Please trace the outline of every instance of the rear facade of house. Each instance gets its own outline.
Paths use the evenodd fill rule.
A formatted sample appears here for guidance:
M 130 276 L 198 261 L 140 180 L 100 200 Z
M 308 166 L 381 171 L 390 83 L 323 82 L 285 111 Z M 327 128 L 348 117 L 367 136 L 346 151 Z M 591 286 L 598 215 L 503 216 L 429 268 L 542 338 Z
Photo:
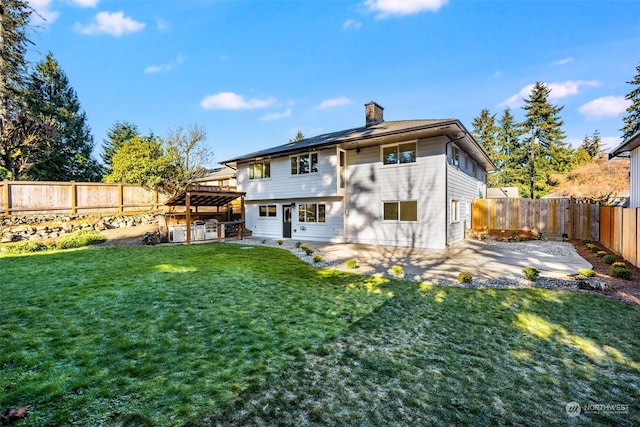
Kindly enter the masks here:
M 463 239 L 465 229 L 471 226 L 471 201 L 486 194 L 486 172 L 494 167 L 484 152 L 458 120 L 431 120 L 383 121 L 383 108 L 372 102 L 365 106 L 366 126 L 322 135 L 283 145 L 226 161 L 227 165 L 235 167 L 238 190 L 246 193 L 246 227 L 257 237 L 311 241 L 339 242 L 440 249 Z

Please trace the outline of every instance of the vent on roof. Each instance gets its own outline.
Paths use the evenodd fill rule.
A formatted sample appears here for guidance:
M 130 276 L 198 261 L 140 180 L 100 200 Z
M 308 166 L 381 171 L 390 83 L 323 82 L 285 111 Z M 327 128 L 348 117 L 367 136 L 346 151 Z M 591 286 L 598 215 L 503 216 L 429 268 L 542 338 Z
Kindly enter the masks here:
M 371 102 L 365 104 L 366 127 L 374 125 L 384 121 L 383 116 L 383 112 L 384 108 L 372 100 Z

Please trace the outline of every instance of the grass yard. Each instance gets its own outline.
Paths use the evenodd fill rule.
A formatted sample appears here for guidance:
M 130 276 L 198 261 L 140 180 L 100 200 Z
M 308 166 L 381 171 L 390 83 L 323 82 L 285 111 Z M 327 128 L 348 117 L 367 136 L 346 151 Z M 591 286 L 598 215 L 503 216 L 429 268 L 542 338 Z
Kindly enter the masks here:
M 372 278 L 311 267 L 284 250 L 265 247 L 247 249 L 235 244 L 205 244 L 201 245 L 130 248 L 101 248 L 0 258 L 0 388 L 0 409 L 33 404 L 33 414 L 17 425 L 242 425 L 582 425 L 587 424 L 640 425 L 640 341 L 638 331 L 640 308 L 585 293 L 536 289 L 522 290 L 465 289 Z M 578 417 L 569 417 L 565 411 L 568 402 L 577 402 L 584 408 Z M 616 405 L 621 414 L 592 405 Z

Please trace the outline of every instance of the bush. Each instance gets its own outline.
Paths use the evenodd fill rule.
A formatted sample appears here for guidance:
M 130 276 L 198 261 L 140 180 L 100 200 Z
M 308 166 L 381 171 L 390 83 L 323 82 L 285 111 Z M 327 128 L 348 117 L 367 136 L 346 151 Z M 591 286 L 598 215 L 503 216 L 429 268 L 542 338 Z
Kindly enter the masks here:
M 323 259 L 324 258 L 320 255 L 315 255 L 313 259 L 314 262 L 317 263 L 321 262 Z
M 587 244 L 591 243 L 591 240 L 587 239 L 585 239 L 581 240 L 581 241 L 583 245 L 587 245 Z
M 295 247 L 297 248 L 301 248 L 302 244 L 302 242 L 299 242 L 299 241 L 295 243 Z
M 350 259 L 345 262 L 346 267 L 350 269 L 354 269 L 359 267 L 356 259 Z
M 522 271 L 526 278 L 530 281 L 536 281 L 539 276 L 540 273 L 538 269 L 531 267 L 527 267 L 522 270 Z
M 309 247 L 307 247 L 303 250 L 305 251 L 307 255 L 310 255 L 314 253 L 314 250 Z
M 403 276 L 404 275 L 404 271 L 402 266 L 397 265 L 393 265 L 389 270 L 389 273 L 395 277 L 399 278 Z
M 473 278 L 473 277 L 471 274 L 467 273 L 459 273 L 458 276 L 458 281 L 461 283 L 471 283 Z
M 583 276 L 588 277 L 594 277 L 596 276 L 596 272 L 594 270 L 588 269 L 578 269 L 578 273 Z
M 627 268 L 625 263 L 623 262 L 621 262 L 617 261 L 619 262 L 614 262 L 612 265 L 612 267 L 620 267 Z
M 602 250 L 603 249 L 594 244 L 590 243 L 589 243 L 585 245 L 585 249 L 586 248 L 591 251 L 595 253 Z
M 612 264 L 616 261 L 617 257 L 616 256 L 607 254 L 603 257 L 603 261 L 607 264 Z
M 10 254 L 18 254 L 33 253 L 42 251 L 51 250 L 52 246 L 48 244 L 42 242 L 30 241 L 22 241 L 15 243 L 9 244 L 4 246 L 4 252 Z
M 632 272 L 628 269 L 626 267 L 612 266 L 610 269 L 610 275 L 614 277 L 622 278 L 627 280 L 631 280 L 632 276 Z
M 279 240 L 277 241 L 279 245 L 283 245 L 284 241 L 285 240 Z
M 58 238 L 56 246 L 59 249 L 65 249 L 78 248 L 94 244 L 97 244 L 106 241 L 106 237 L 97 231 L 89 229 L 85 230 L 81 230 L 68 234 L 62 236 Z
M 602 258 L 607 255 L 609 254 L 605 251 L 600 250 L 602 251 L 596 251 L 596 256 L 600 257 L 601 258 Z
M 307 244 L 302 244 L 298 246 L 296 246 L 300 249 L 304 251 L 305 251 L 310 248 L 309 247 Z

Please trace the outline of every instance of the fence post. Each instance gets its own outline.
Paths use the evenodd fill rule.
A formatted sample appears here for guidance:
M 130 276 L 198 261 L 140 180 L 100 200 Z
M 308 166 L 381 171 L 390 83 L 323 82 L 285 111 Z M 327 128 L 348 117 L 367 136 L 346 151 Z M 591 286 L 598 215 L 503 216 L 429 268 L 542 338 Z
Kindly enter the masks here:
M 9 190 L 9 182 L 8 180 L 4 180 L 3 185 L 3 196 L 4 214 L 5 216 L 9 216 L 10 210 L 9 201 L 10 203 Z
M 76 186 L 75 181 L 70 181 L 71 201 L 71 214 L 76 214 L 77 212 L 77 197 Z
M 123 183 L 119 183 L 118 186 L 118 212 L 121 213 L 123 212 L 124 199 L 123 190 Z
M 571 241 L 575 238 L 574 233 L 574 224 L 573 226 L 574 218 L 574 201 L 573 197 L 569 197 L 568 218 L 568 237 Z

